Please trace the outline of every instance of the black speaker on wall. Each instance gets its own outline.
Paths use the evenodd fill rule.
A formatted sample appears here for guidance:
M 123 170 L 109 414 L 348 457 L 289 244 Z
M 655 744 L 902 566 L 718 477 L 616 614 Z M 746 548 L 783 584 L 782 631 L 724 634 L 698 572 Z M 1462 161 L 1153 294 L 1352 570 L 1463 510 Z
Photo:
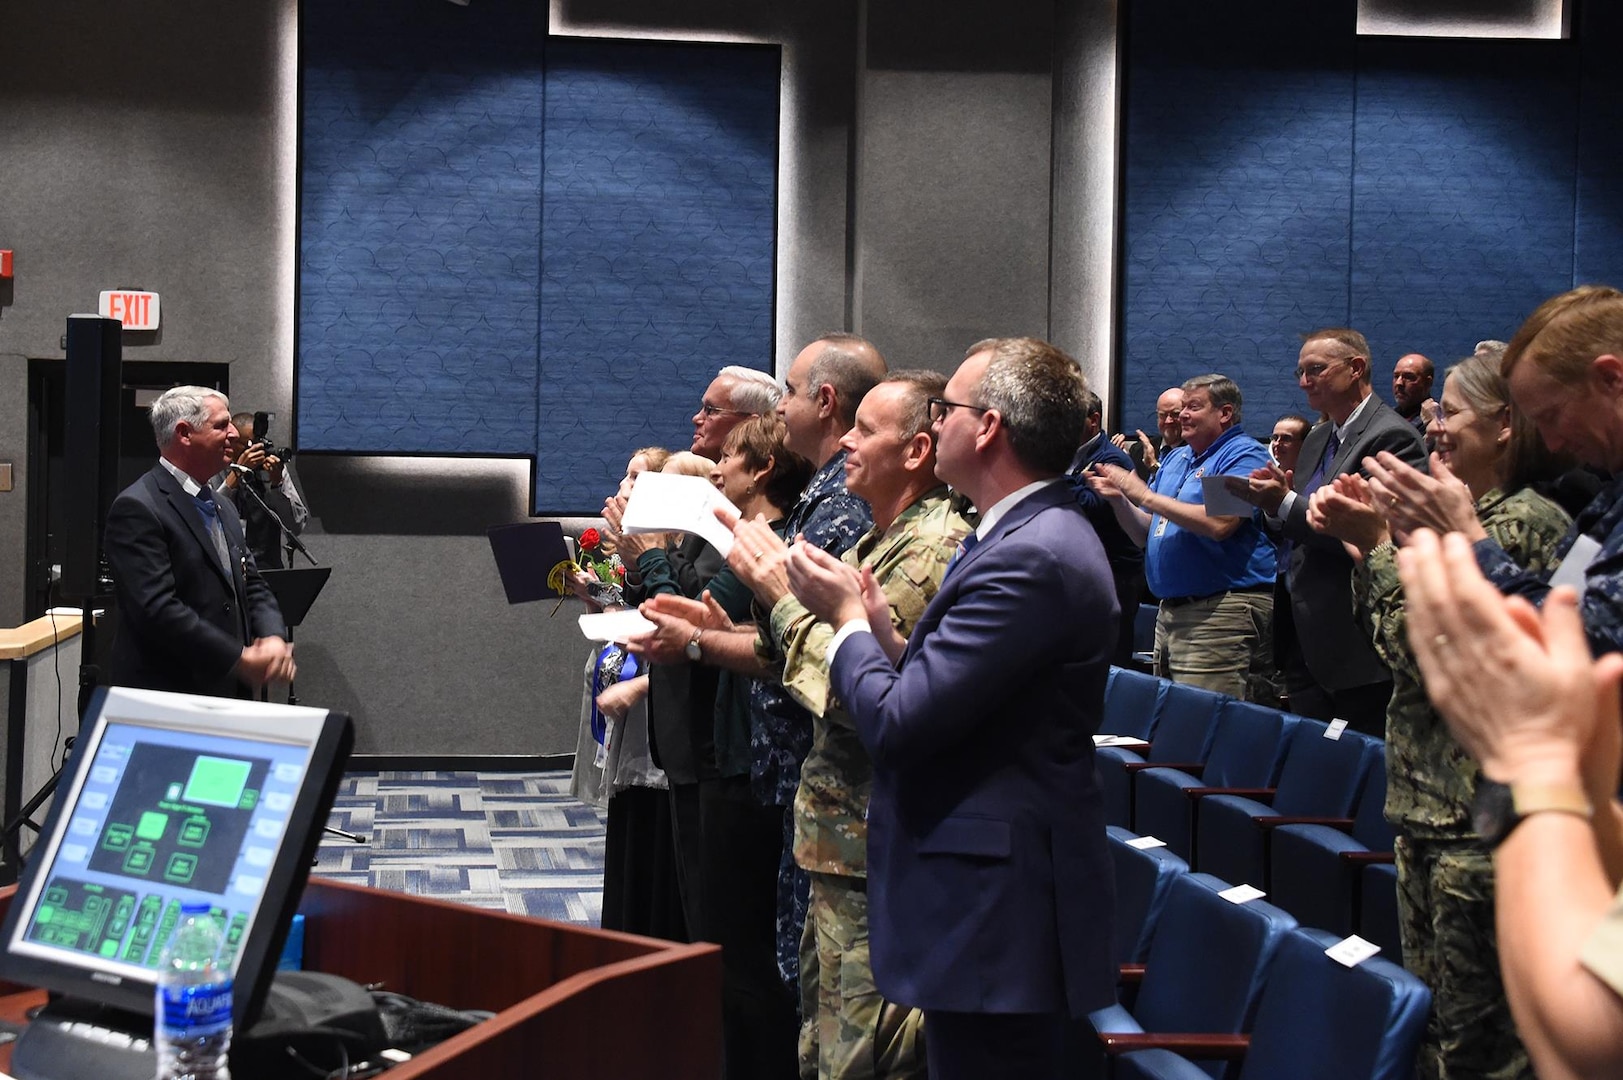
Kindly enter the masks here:
M 62 493 L 64 554 L 59 592 L 64 598 L 80 600 L 92 598 L 98 591 L 102 539 L 107 513 L 116 492 L 120 427 L 119 412 L 122 358 L 122 322 L 93 315 L 72 315 L 67 318 L 64 452 L 65 473 Z

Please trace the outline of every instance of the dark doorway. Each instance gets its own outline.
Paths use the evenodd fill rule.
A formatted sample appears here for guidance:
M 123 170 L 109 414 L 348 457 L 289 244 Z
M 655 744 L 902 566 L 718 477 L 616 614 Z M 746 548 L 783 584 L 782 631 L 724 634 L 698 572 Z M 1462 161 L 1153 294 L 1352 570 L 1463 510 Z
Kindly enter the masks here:
M 28 513 L 24 619 L 38 618 L 59 599 L 53 590 L 64 555 L 64 516 L 59 505 L 66 467 L 65 440 L 66 363 L 60 360 L 29 360 L 28 377 Z M 122 490 L 152 466 L 158 453 L 145 408 L 163 390 L 182 384 L 208 386 L 228 394 L 229 365 L 222 363 L 126 361 L 122 364 L 117 490 Z

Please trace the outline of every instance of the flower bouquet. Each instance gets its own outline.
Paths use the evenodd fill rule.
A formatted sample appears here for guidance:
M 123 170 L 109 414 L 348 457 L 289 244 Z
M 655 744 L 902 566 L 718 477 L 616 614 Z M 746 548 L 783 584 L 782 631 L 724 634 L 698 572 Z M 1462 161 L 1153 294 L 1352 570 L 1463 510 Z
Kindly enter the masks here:
M 623 604 L 624 565 L 618 555 L 605 552 L 601 534 L 594 528 L 587 528 L 578 539 L 578 553 L 576 559 L 558 563 L 549 574 L 548 585 L 564 595 L 569 591 L 568 575 L 582 573 L 595 580 L 588 581 L 587 589 L 590 599 L 606 607 Z

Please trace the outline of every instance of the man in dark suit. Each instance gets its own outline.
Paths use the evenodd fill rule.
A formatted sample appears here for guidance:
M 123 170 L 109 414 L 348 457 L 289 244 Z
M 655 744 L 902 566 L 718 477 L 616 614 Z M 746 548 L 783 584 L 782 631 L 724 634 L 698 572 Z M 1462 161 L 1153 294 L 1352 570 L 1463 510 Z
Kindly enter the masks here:
M 1311 493 L 1334 476 L 1359 470 L 1364 459 L 1384 450 L 1417 467 L 1424 467 L 1425 451 L 1416 429 L 1372 393 L 1370 351 L 1364 336 L 1355 330 L 1329 327 L 1304 336 L 1296 374 L 1311 407 L 1329 417 L 1308 432 L 1293 474 L 1272 466 L 1252 473 L 1248 495 L 1273 518 L 1292 547 L 1286 579 L 1303 665 L 1285 672 L 1290 705 L 1294 712 L 1321 719 L 1344 718 L 1353 729 L 1380 736 L 1384 734 L 1385 712 L 1392 688 L 1390 672 L 1373 648 L 1369 631 L 1357 617 L 1351 593 L 1352 560 L 1339 540 L 1314 531 L 1306 521 Z
M 1061 1076 L 1066 1020 L 1114 1001 L 1111 949 L 1114 894 L 1091 737 L 1098 729 L 1117 616 L 1114 585 L 1105 553 L 1063 476 L 1082 437 L 1085 383 L 1074 361 L 1050 345 L 1030 339 L 1001 339 L 977 344 L 932 407 L 938 447 L 937 475 L 982 508 L 981 520 L 905 643 L 894 637 L 884 594 L 851 567 L 805 545 L 796 545 L 789 564 L 794 591 L 807 608 L 837 627 L 827 655 L 836 697 L 845 703 L 875 766 L 868 822 L 868 894 L 873 974 L 884 998 L 924 1009 L 929 1073 L 938 1079 Z
M 248 696 L 253 688 L 294 677 L 294 663 L 281 614 L 245 543 L 240 518 L 228 501 L 214 499 L 208 480 L 233 460 L 236 436 L 226 399 L 213 389 L 185 385 L 168 390 L 151 405 L 150 416 L 161 457 L 156 466 L 117 497 L 110 508 L 103 544 L 116 589 L 116 621 L 110 668 L 112 684 L 218 696 Z

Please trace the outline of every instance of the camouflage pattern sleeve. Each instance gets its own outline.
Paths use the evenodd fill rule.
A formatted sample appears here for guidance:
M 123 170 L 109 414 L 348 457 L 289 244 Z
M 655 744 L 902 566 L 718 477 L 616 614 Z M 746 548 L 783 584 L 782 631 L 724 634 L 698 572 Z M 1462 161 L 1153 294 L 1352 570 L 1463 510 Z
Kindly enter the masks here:
M 868 535 L 841 556 L 848 565 L 871 567 L 889 602 L 893 625 L 905 639 L 937 590 L 960 540 L 970 530 L 945 497 L 932 497 L 917 502 L 881 536 Z M 835 717 L 844 725 L 852 723 L 842 710 L 832 708 L 825 654 L 834 629 L 811 614 L 792 597 L 786 597 L 771 612 L 770 628 L 773 642 L 784 658 L 782 683 L 795 699 L 816 716 Z

